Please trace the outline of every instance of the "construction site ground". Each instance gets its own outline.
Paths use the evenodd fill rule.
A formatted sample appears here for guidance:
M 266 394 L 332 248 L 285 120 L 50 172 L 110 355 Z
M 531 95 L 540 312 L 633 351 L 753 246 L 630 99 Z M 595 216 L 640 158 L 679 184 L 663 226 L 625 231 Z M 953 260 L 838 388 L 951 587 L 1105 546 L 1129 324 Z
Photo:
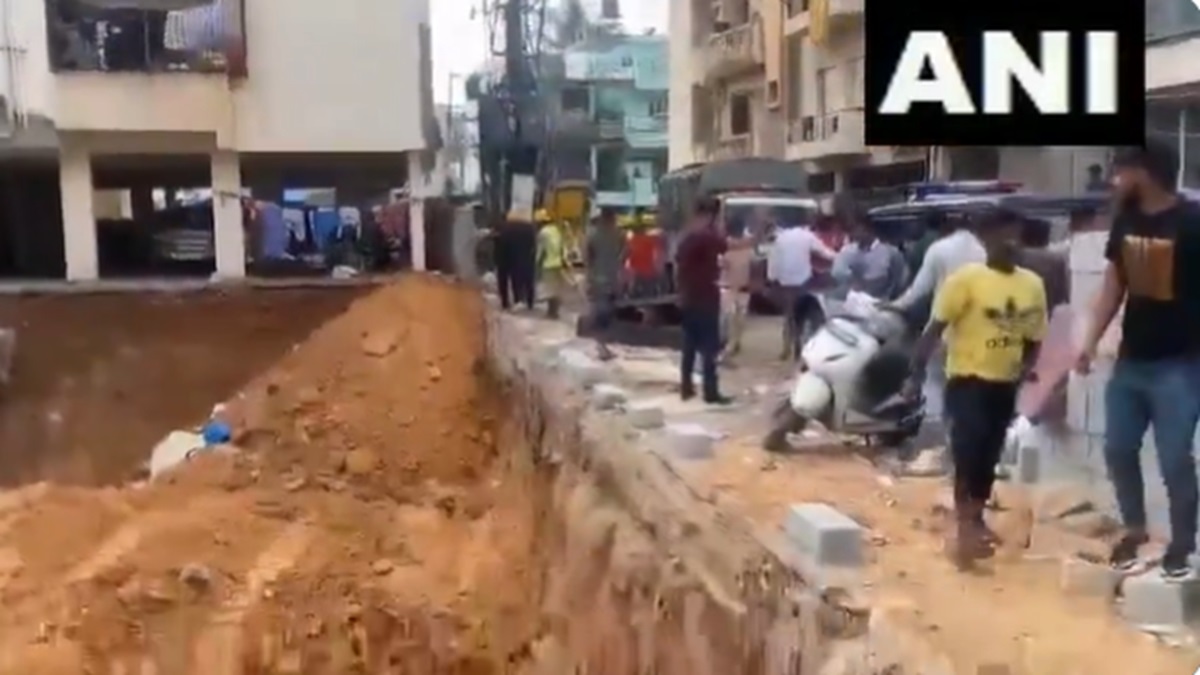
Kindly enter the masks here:
M 485 364 L 484 299 L 440 280 L 412 277 L 374 290 L 322 290 L 12 298 L 0 301 L 0 324 L 19 328 L 17 371 L 0 409 L 0 474 L 10 486 L 0 497 L 0 674 L 79 674 L 391 673 L 479 675 L 522 671 L 546 629 L 544 525 L 554 504 L 539 473 L 523 466 L 526 431 L 509 410 L 505 385 L 492 379 Z M 1068 597 L 1059 591 L 1060 557 L 1098 544 L 1036 527 L 1026 493 L 1007 486 L 1000 496 L 999 528 L 1011 546 L 978 574 L 958 574 L 943 554 L 942 481 L 891 477 L 846 448 L 769 458 L 756 447 L 764 416 L 787 372 L 773 360 L 775 327 L 759 323 L 760 352 L 726 377 L 739 405 L 725 411 L 676 400 L 675 356 L 658 350 L 621 349 L 621 358 L 605 366 L 609 379 L 662 406 L 669 423 L 699 424 L 723 436 L 712 460 L 668 462 L 699 499 L 773 532 L 791 502 L 826 501 L 856 518 L 871 531 L 866 589 L 877 611 L 909 634 L 908 648 L 948 659 L 952 673 L 1167 675 L 1194 672 L 1200 657 L 1128 628 L 1103 601 Z M 236 435 L 232 446 L 202 455 L 150 485 L 137 483 L 139 466 L 164 433 L 198 424 L 224 400 Z M 530 340 L 562 350 L 589 350 L 564 324 L 529 318 L 518 319 Z M 657 443 L 653 434 L 639 436 L 648 449 Z

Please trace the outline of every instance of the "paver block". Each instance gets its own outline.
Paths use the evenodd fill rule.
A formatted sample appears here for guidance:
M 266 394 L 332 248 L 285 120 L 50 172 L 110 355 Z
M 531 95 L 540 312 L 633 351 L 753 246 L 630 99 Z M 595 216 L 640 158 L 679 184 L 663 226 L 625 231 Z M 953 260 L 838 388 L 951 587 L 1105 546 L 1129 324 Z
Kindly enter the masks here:
M 1069 595 L 1113 599 L 1121 581 L 1121 574 L 1107 565 L 1088 561 L 1072 556 L 1062 561 L 1060 581 L 1062 590 Z
M 669 448 L 672 455 L 689 460 L 701 460 L 713 458 L 716 439 L 714 434 L 700 425 L 690 424 L 681 424 L 668 427 Z
M 817 564 L 833 566 L 858 566 L 864 563 L 863 544 L 863 529 L 857 522 L 831 506 L 821 503 L 794 504 L 787 515 L 784 528 L 787 535 L 802 552 L 811 556 Z
M 625 407 L 625 415 L 630 425 L 637 429 L 644 430 L 658 429 L 665 425 L 665 412 L 661 406 L 650 402 L 636 401 L 628 403 Z
M 1041 477 L 1042 467 L 1041 449 L 1035 445 L 1022 445 L 1017 447 L 1016 454 L 1015 470 L 1013 474 L 1016 482 L 1028 485 L 1038 483 Z
M 591 399 L 594 406 L 598 409 L 604 411 L 612 410 L 625 404 L 628 398 L 627 392 L 623 389 L 611 384 L 602 383 L 596 385 L 592 391 Z
M 1125 579 L 1122 588 L 1123 594 L 1122 615 L 1128 623 L 1143 629 L 1165 630 L 1195 625 L 1200 621 L 1200 580 L 1180 582 L 1167 582 L 1158 573 L 1150 572 Z
M 557 358 L 559 363 L 567 374 L 577 385 L 588 388 L 598 385 L 605 377 L 605 369 L 599 361 L 578 350 L 565 349 L 558 352 Z

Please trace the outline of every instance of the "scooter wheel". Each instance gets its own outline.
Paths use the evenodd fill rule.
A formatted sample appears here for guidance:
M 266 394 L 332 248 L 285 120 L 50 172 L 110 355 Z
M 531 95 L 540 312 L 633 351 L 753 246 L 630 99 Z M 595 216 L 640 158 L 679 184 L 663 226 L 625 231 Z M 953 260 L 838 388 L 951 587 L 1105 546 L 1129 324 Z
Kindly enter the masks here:
M 802 430 L 806 424 L 806 420 L 789 409 L 776 416 L 772 428 L 764 438 L 762 445 L 767 452 L 781 453 L 787 452 L 792 448 L 788 442 L 788 435 Z

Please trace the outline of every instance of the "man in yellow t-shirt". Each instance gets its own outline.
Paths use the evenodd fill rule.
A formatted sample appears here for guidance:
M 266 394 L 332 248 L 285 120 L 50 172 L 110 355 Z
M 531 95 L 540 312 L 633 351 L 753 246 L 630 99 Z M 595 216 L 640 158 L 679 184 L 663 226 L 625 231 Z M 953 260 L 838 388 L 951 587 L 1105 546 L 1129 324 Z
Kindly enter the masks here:
M 535 216 L 540 225 L 538 234 L 537 257 L 538 269 L 542 284 L 542 292 L 547 302 L 547 316 L 553 320 L 559 317 L 562 299 L 566 292 L 568 285 L 563 233 L 560 224 L 551 220 L 545 210 L 539 209 Z
M 970 263 L 948 276 L 935 298 L 931 320 L 917 344 L 908 392 L 919 391 L 925 367 L 940 337 L 944 337 L 947 350 L 945 400 L 950 450 L 954 465 L 954 495 L 958 526 L 956 554 L 961 566 L 991 554 L 997 539 L 982 518 L 995 481 L 995 471 L 1015 409 L 1018 388 L 1028 377 L 1047 324 L 1046 294 L 1039 275 L 1015 264 L 1020 249 L 1024 218 L 1010 211 L 998 208 L 980 216 L 977 233 L 987 253 L 987 264 Z

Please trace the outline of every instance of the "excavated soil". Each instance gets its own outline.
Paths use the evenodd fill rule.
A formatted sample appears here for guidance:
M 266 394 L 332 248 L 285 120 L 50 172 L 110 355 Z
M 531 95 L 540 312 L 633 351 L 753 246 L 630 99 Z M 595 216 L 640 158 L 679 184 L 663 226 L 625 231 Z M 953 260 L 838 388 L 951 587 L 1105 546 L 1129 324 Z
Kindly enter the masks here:
M 533 467 L 520 416 L 505 406 L 501 386 L 490 380 L 486 366 L 482 301 L 477 295 L 435 280 L 411 279 L 362 298 L 243 389 L 229 404 L 236 433 L 235 446 L 198 458 L 149 486 L 93 487 L 38 483 L 0 494 L 0 673 L 71 674 L 399 673 L 471 675 L 517 671 L 537 646 L 545 565 L 540 563 L 551 492 L 546 472 Z M 158 307 L 175 325 L 154 328 L 178 337 L 163 374 L 142 392 L 122 389 L 121 368 L 150 368 L 150 353 L 103 372 L 117 401 L 106 410 L 130 430 L 90 435 L 86 426 L 57 448 L 87 447 L 95 462 L 84 475 L 96 482 L 114 478 L 102 466 L 145 454 L 167 425 L 196 418 L 210 407 L 222 382 L 236 388 L 227 360 L 246 368 L 249 351 L 266 357 L 295 339 L 295 331 L 335 308 L 346 296 L 305 296 L 306 307 L 276 303 L 286 295 L 272 293 L 247 304 L 249 311 L 217 315 L 191 303 Z M 74 338 L 83 343 L 83 327 L 94 321 L 117 353 L 151 322 L 113 327 L 129 297 L 83 301 Z M 193 329 L 210 339 L 214 322 L 258 325 L 265 335 L 204 344 L 188 340 Z M 82 348 L 67 348 L 59 365 L 43 351 L 33 363 L 65 373 Z M 221 371 L 202 391 L 189 388 L 187 375 L 207 368 Z M 55 331 L 31 320 L 23 335 L 25 344 Z M 153 434 L 143 425 L 162 411 Z M 52 387 L 54 378 L 46 376 L 35 386 Z
M 0 487 L 46 479 L 73 484 L 104 485 L 125 481 L 145 458 L 148 451 L 169 429 L 192 425 L 207 416 L 213 404 L 243 385 L 252 374 L 262 372 L 319 326 L 342 312 L 361 291 L 352 289 L 282 290 L 143 294 L 17 296 L 0 299 L 0 327 L 14 326 L 18 333 L 18 357 L 12 385 L 0 394 Z

